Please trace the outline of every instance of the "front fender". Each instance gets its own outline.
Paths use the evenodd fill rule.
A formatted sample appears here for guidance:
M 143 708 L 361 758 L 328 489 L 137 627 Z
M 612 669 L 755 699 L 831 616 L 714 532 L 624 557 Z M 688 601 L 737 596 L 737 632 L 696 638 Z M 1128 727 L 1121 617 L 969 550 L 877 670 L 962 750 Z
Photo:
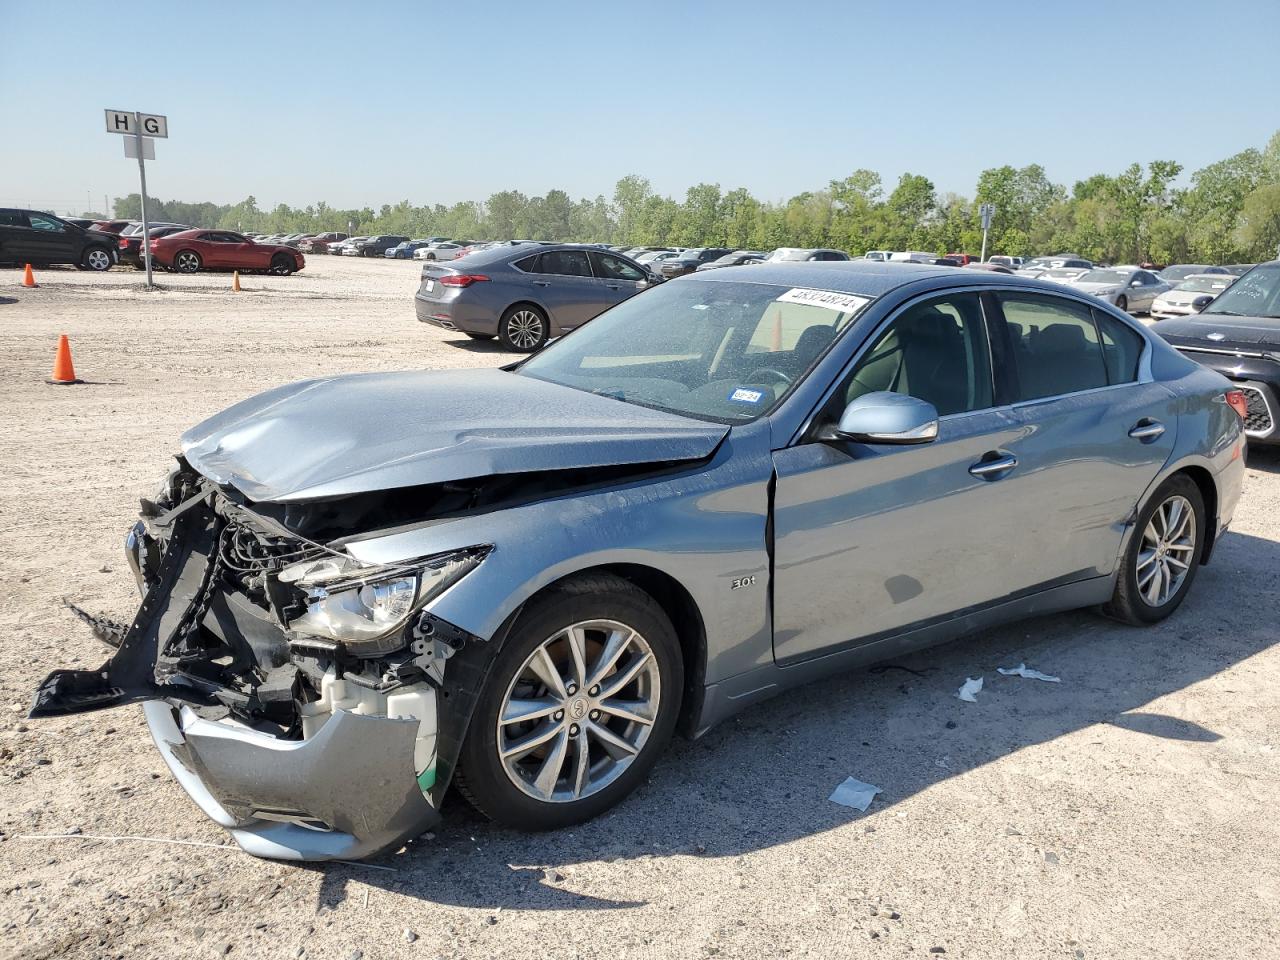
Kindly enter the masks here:
M 429 605 L 433 614 L 480 638 L 492 638 L 511 614 L 541 589 L 576 572 L 613 564 L 639 565 L 661 571 L 686 587 L 703 620 L 707 639 L 707 683 L 772 661 L 768 595 L 769 561 L 766 538 L 771 470 L 767 423 L 735 428 L 708 461 L 685 468 L 481 514 L 425 524 L 399 532 L 349 541 L 346 549 L 361 562 L 391 563 L 480 544 L 492 545 L 492 551 L 479 566 Z M 732 585 L 755 576 L 756 589 L 732 590 Z M 661 465 L 642 465 L 636 473 L 648 472 Z

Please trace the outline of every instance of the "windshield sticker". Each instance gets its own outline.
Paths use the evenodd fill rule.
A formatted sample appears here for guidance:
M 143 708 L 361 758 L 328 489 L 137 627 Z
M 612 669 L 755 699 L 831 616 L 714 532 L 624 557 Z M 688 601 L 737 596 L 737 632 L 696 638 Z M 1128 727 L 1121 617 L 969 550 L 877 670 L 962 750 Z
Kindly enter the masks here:
M 763 391 L 754 390 L 743 388 L 738 388 L 733 391 L 729 398 L 730 400 L 754 404 L 760 402 L 764 395 Z
M 855 312 L 871 300 L 869 298 L 855 295 L 808 288 L 793 288 L 777 298 L 776 302 L 802 304 L 823 307 L 841 312 Z

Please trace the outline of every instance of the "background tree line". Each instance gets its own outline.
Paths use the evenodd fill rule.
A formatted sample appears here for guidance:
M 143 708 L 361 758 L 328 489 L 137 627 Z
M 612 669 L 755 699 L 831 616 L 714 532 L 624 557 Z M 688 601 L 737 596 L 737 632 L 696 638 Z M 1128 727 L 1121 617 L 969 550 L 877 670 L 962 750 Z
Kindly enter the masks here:
M 533 197 L 507 189 L 485 200 L 418 206 L 406 200 L 379 208 L 337 209 L 322 202 L 299 209 L 282 204 L 264 211 L 252 195 L 236 205 L 151 201 L 150 218 L 246 232 L 345 232 L 467 239 L 523 239 L 768 249 L 780 246 L 835 247 L 859 255 L 870 249 L 976 252 L 982 243 L 978 206 L 987 201 L 997 205 L 987 252 L 1022 256 L 1068 251 L 1103 262 L 1250 262 L 1275 258 L 1280 242 L 1280 131 L 1261 150 L 1251 148 L 1194 172 L 1186 188 L 1172 186 L 1183 167 L 1167 159 L 1132 165 L 1115 175 L 1099 173 L 1066 188 L 1049 180 L 1041 166 L 1001 166 L 981 172 L 973 199 L 938 191 L 926 176 L 905 172 L 892 187 L 867 168 L 779 203 L 761 201 L 741 187 L 726 192 L 716 183 L 691 186 L 682 201 L 656 194 L 646 178 L 633 174 L 618 181 L 611 198 L 574 199 L 558 188 Z M 115 200 L 115 217 L 139 219 L 140 198 L 134 194 Z

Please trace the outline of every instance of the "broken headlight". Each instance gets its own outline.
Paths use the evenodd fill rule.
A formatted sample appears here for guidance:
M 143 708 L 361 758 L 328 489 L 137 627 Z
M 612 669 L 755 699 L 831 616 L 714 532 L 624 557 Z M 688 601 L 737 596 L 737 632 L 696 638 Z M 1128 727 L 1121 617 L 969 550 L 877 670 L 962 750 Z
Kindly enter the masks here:
M 336 555 L 292 565 L 280 571 L 279 580 L 296 585 L 305 595 L 306 611 L 288 622 L 291 631 L 342 642 L 352 654 L 369 655 L 393 651 L 404 644 L 400 632 L 413 613 L 457 582 L 483 559 L 484 551 L 469 549 L 392 567 L 365 566 L 349 556 Z

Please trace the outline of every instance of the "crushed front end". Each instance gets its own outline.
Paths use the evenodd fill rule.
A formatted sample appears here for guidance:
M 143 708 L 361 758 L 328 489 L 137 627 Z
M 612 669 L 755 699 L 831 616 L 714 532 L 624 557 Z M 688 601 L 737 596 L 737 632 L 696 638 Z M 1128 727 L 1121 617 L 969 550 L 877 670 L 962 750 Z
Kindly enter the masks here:
M 38 688 L 30 716 L 48 717 L 142 702 L 154 740 L 169 768 L 201 809 L 230 832 L 245 851 L 264 857 L 305 860 L 354 859 L 394 848 L 437 823 L 438 809 L 476 689 L 475 638 L 430 614 L 430 603 L 482 561 L 489 547 L 481 546 L 386 567 L 356 562 L 330 534 L 360 517 L 334 517 L 334 510 L 251 504 L 231 488 L 216 485 L 180 461 L 155 500 L 144 500 L 141 518 L 126 538 L 126 550 L 144 599 L 128 627 L 95 622 L 95 632 L 117 649 L 99 670 L 55 670 Z

